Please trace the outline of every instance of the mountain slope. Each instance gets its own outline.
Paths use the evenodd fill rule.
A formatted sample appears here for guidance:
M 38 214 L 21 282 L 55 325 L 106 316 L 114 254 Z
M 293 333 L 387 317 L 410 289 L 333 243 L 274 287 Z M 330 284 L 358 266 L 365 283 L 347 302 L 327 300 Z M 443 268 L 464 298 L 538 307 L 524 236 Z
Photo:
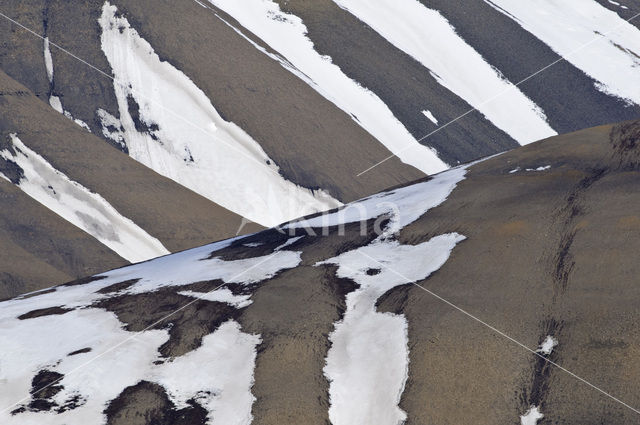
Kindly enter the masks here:
M 0 372 L 3 423 L 187 423 L 232 424 L 331 423 L 335 424 L 458 423 L 588 423 L 626 424 L 636 422 L 640 396 L 632 390 L 639 373 L 634 364 L 639 344 L 637 307 L 638 198 L 640 121 L 593 128 L 552 138 L 369 197 L 328 214 L 312 216 L 276 228 L 156 259 L 1 303 L 0 339 L 5 367 Z
M 246 232 L 259 229 L 255 224 L 239 229 L 243 222 L 242 218 L 144 167 L 47 106 L 24 87 L 0 71 L 0 177 L 5 185 L 8 180 L 41 204 L 20 212 L 37 220 L 59 229 L 68 228 L 59 223 L 59 218 L 51 215 L 49 210 L 81 229 L 128 261 L 140 261 L 233 235 L 238 231 Z M 16 295 L 26 290 L 49 285 L 85 275 L 88 270 L 97 270 L 125 263 L 113 259 L 112 254 L 96 255 L 96 247 L 84 251 L 67 245 L 65 250 L 73 250 L 77 266 L 64 269 L 65 275 L 41 280 L 36 284 L 30 276 L 38 268 L 34 265 L 18 269 L 9 256 L 2 258 L 3 270 L 12 269 L 11 279 L 1 281 L 6 286 L 12 280 L 28 282 L 29 287 L 21 288 L 11 285 L 11 291 L 3 295 Z M 45 232 L 32 236 L 43 244 L 41 261 L 50 262 L 58 255 L 46 249 L 50 235 Z M 12 234 L 11 238 L 23 239 L 18 223 L 7 222 L 4 230 Z M 4 198 L 0 201 L 7 214 L 14 214 L 19 211 L 11 198 Z M 60 239 L 52 242 L 63 244 L 63 240 L 80 238 L 74 230 L 68 235 L 59 234 Z
M 640 36 L 628 8 L 593 0 L 555 5 L 551 2 L 481 1 L 444 2 L 435 0 L 366 3 L 359 0 L 275 1 L 180 0 L 175 2 L 86 0 L 79 2 L 32 0 L 5 2 L 1 8 L 0 68 L 58 111 L 148 167 L 241 216 L 267 226 L 338 205 L 461 163 L 553 135 L 605 123 L 631 119 L 639 115 L 636 74 Z M 553 10 L 557 18 L 547 19 L 538 11 Z

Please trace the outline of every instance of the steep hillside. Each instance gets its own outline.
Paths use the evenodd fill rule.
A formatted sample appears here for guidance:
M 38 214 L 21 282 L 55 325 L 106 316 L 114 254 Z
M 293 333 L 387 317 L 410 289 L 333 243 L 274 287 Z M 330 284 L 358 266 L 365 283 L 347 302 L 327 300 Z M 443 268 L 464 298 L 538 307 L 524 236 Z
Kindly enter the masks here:
M 196 246 L 241 232 L 254 231 L 261 227 L 252 224 L 242 227 L 243 218 L 139 164 L 44 104 L 27 89 L 0 71 L 0 181 L 7 196 L 1 197 L 3 244 L 11 243 L 20 249 L 7 247 L 0 259 L 0 297 L 10 296 L 82 276 L 88 272 L 144 260 Z M 22 249 L 34 257 L 32 262 L 17 261 Z M 11 190 L 8 183 L 13 184 L 19 191 Z
M 0 303 L 0 394 L 2 423 L 13 424 L 350 424 L 446 423 L 467 424 L 626 424 L 638 422 L 640 395 L 634 388 L 640 376 L 637 359 L 640 343 L 636 277 L 639 271 L 640 197 L 636 196 L 640 175 L 640 121 L 598 127 L 548 139 L 371 196 L 335 211 L 119 269 Z
M 8 0 L 0 7 L 0 68 L 62 114 L 146 166 L 239 215 L 266 226 L 333 207 L 452 166 L 553 135 L 601 124 L 635 118 L 640 114 L 637 67 L 640 55 L 640 32 L 633 10 L 621 3 L 590 0 L 557 2 L 407 0 L 367 2 L 359 0 L 293 0 L 281 1 L 181 0 L 168 3 L 150 0 L 85 0 L 73 3 L 55 0 Z

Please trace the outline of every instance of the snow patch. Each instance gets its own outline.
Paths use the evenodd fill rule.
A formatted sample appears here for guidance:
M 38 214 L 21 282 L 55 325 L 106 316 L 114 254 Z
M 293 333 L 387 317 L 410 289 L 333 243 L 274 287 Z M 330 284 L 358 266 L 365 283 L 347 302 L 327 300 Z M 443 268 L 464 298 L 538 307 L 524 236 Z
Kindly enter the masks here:
M 521 421 L 521 425 L 537 425 L 538 421 L 544 417 L 537 406 L 531 406 L 529 410 L 525 414 L 520 417 Z
M 25 193 L 69 222 L 83 230 L 130 262 L 138 262 L 170 253 L 159 240 L 151 236 L 129 219 L 123 216 L 110 204 L 98 194 L 94 193 L 57 170 L 44 158 L 25 145 L 15 134 L 10 134 L 13 150 L 0 150 L 0 157 L 13 161 L 23 170 L 24 176 L 16 185 Z
M 406 419 L 406 413 L 397 407 L 408 376 L 409 358 L 407 324 L 404 315 L 376 312 L 375 304 L 379 297 L 396 286 L 409 284 L 426 278 L 445 263 L 456 244 L 464 239 L 462 235 L 451 233 L 435 237 L 419 245 L 402 245 L 395 241 L 377 241 L 369 245 L 350 251 L 317 264 L 338 264 L 337 276 L 350 279 L 359 284 L 359 288 L 347 295 L 345 314 L 329 337 L 332 344 L 327 356 L 324 372 L 330 383 L 329 391 L 330 399 L 329 417 L 333 425 L 400 424 Z M 378 274 L 367 273 L 371 269 L 380 269 Z M 402 270 L 401 275 L 392 270 Z
M 162 385 L 173 403 L 179 408 L 187 407 L 187 400 L 194 398 L 207 410 L 210 424 L 230 424 L 245 425 L 251 422 L 251 409 L 254 399 L 251 393 L 257 346 L 261 341 L 259 336 L 241 332 L 239 324 L 231 320 L 224 323 L 213 333 L 204 337 L 199 348 L 175 359 L 155 364 L 159 359 L 158 348 L 169 339 L 168 330 L 148 330 L 137 333 L 126 331 L 113 313 L 100 309 L 91 308 L 75 310 L 64 314 L 22 320 L 4 318 L 0 327 L 0 343 L 3 349 L 0 355 L 0 402 L 4 408 L 18 402 L 20 397 L 28 396 L 32 377 L 39 371 L 44 369 L 62 374 L 63 378 L 56 384 L 65 387 L 52 398 L 59 408 L 69 403 L 79 406 L 60 412 L 28 411 L 28 400 L 0 413 L 0 421 L 5 425 L 76 424 L 102 424 L 107 422 L 103 412 L 107 404 L 128 387 L 144 380 Z M 20 406 L 27 407 L 27 411 L 13 415 L 9 412 Z M 70 356 L 69 353 L 88 348 L 92 350 Z M 82 367 L 90 360 L 91 366 Z
M 436 125 L 438 125 L 438 121 L 434 116 L 431 111 L 427 110 L 423 110 L 422 113 L 425 116 L 432 122 Z
M 367 0 L 334 0 L 334 2 L 368 25 L 399 49 L 407 53 L 425 66 L 439 83 L 463 99 L 480 112 L 497 127 L 503 130 L 522 145 L 557 134 L 549 125 L 542 110 L 482 57 L 477 51 L 458 35 L 448 20 L 435 10 L 429 9 L 416 0 L 378 0 L 374 2 Z
M 609 95 L 617 97 L 631 103 L 640 104 L 640 74 L 638 70 L 640 63 L 640 30 L 626 21 L 617 14 L 594 1 L 580 0 L 534 0 L 523 2 L 508 0 L 484 0 L 510 18 L 546 44 L 572 64 L 597 81 L 597 89 Z
M 548 356 L 552 353 L 553 349 L 558 345 L 558 341 L 553 336 L 549 335 L 548 335 L 540 346 L 536 351 L 537 352 Z
M 435 151 L 418 143 L 378 96 L 344 74 L 338 66 L 332 63 L 330 57 L 320 55 L 307 35 L 307 28 L 299 17 L 282 12 L 278 4 L 270 0 L 209 0 L 212 4 L 228 13 L 242 25 L 286 58 L 286 61 L 274 55 L 269 55 L 308 84 L 319 93 L 344 111 L 402 161 L 428 174 L 432 174 L 446 169 L 447 165 L 438 158 Z
M 101 45 L 114 73 L 114 87 L 119 107 L 120 119 L 116 123 L 114 118 L 103 113 L 101 119 L 109 121 L 113 128 L 118 129 L 113 136 L 116 140 L 124 139 L 130 155 L 143 164 L 250 220 L 269 227 L 297 217 L 333 208 L 342 204 L 323 190 L 313 191 L 296 185 L 280 176 L 278 168 L 254 139 L 234 123 L 223 120 L 206 95 L 187 76 L 167 62 L 161 61 L 150 44 L 140 36 L 124 17 L 116 17 L 116 7 L 105 1 L 99 23 L 102 29 Z M 130 110 L 130 101 L 139 109 L 139 119 L 135 123 Z M 147 131 L 140 131 L 135 125 L 147 127 Z M 188 120 L 174 111 L 189 116 Z

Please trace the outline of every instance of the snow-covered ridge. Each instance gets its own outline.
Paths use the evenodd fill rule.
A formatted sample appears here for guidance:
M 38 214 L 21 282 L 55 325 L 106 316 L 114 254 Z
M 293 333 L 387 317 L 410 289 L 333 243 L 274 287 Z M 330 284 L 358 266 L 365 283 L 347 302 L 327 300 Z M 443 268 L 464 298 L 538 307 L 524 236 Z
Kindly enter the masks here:
M 447 167 L 430 148 L 419 144 L 379 97 L 345 75 L 339 67 L 331 62 L 331 58 L 321 55 L 315 50 L 312 42 L 306 35 L 307 31 L 305 25 L 299 17 L 282 12 L 278 4 L 270 0 L 208 0 L 213 4 L 230 15 L 243 26 L 285 57 L 286 61 L 271 55 L 275 59 L 279 60 L 285 68 L 291 71 L 330 101 L 350 115 L 354 120 L 402 161 L 428 174 L 432 174 L 441 171 Z
M 12 149 L 0 150 L 0 157 L 14 162 L 23 170 L 24 176 L 17 182 L 17 186 L 28 195 L 63 218 L 86 232 L 127 260 L 134 263 L 170 253 L 159 240 L 153 237 L 129 219 L 123 216 L 110 204 L 98 194 L 92 192 L 78 183 L 69 179 L 66 175 L 56 169 L 41 156 L 25 145 L 15 134 L 11 134 Z
M 557 134 L 548 124 L 544 112 L 482 57 L 477 51 L 458 35 L 447 19 L 438 12 L 428 8 L 416 0 L 334 0 L 339 6 L 348 11 L 371 27 L 399 49 L 413 57 L 425 66 L 439 83 L 466 101 L 480 112 L 497 127 L 503 130 L 521 144 L 525 144 Z
M 199 347 L 181 356 L 169 359 L 161 357 L 158 348 L 169 340 L 169 329 L 129 332 L 112 312 L 93 306 L 96 302 L 127 293 L 152 292 L 166 286 L 178 286 L 201 281 L 220 279 L 226 283 L 253 284 L 272 277 L 281 270 L 297 266 L 300 261 L 300 252 L 277 251 L 269 255 L 242 260 L 226 261 L 210 257 L 212 253 L 229 245 L 237 238 L 224 241 L 116 270 L 102 275 L 103 279 L 77 286 L 59 286 L 51 293 L 44 292 L 0 303 L 0 388 L 0 421 L 4 424 L 106 424 L 105 407 L 128 387 L 144 381 L 162 385 L 176 409 L 187 408 L 189 400 L 194 400 L 207 411 L 207 423 L 217 425 L 246 425 L 252 422 L 251 407 L 255 398 L 251 393 L 257 346 L 261 341 L 260 336 L 242 332 L 240 325 L 232 319 L 226 320 L 211 334 L 204 336 Z M 55 408 L 39 410 L 30 405 L 33 376 L 44 370 L 63 375 L 57 384 L 63 388 L 51 398 Z M 133 287 L 116 293 L 99 293 L 101 289 L 130 278 L 139 280 Z M 70 310 L 63 313 L 29 318 L 24 314 L 53 307 Z M 218 291 L 201 294 L 191 291 L 182 291 L 205 299 Z M 251 302 L 233 306 L 242 309 Z
M 336 207 L 342 204 L 322 190 L 314 191 L 298 186 L 282 177 L 277 166 L 254 139 L 235 124 L 222 119 L 207 96 L 187 76 L 167 62 L 162 62 L 150 44 L 140 36 L 124 17 L 116 17 L 116 6 L 105 1 L 99 23 L 102 29 L 101 45 L 114 73 L 114 86 L 119 108 L 120 120 L 102 113 L 104 133 L 118 142 L 125 142 L 130 155 L 136 160 L 228 209 L 264 226 L 272 226 L 291 219 Z
M 640 74 L 638 70 L 640 63 L 640 30 L 615 13 L 593 0 L 533 0 L 525 2 L 514 0 L 483 0 L 513 20 L 565 58 L 569 62 L 597 81 L 596 87 L 603 92 L 640 105 Z

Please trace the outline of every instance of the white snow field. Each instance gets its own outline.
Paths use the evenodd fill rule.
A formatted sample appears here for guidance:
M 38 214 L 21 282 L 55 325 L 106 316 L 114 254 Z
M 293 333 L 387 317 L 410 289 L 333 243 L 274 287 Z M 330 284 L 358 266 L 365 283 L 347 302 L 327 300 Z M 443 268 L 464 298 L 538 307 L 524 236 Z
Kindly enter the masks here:
M 262 225 L 272 226 L 297 217 L 333 208 L 342 204 L 323 190 L 314 191 L 298 186 L 282 177 L 278 168 L 255 140 L 234 123 L 223 120 L 208 97 L 187 76 L 167 62 L 161 61 L 150 44 L 140 36 L 124 17 L 116 17 L 116 6 L 105 2 L 99 23 L 102 29 L 101 46 L 114 72 L 114 87 L 119 107 L 120 120 L 102 111 L 104 134 L 120 143 L 124 142 L 133 158 L 163 175 L 189 188 L 222 206 Z M 140 124 L 146 126 L 148 131 L 138 131 L 129 107 L 129 99 L 134 99 L 139 107 Z
M 475 108 L 497 127 L 503 130 L 522 145 L 557 134 L 548 124 L 544 112 L 512 83 L 505 79 L 499 71 L 485 60 L 478 52 L 456 33 L 455 28 L 437 11 L 427 8 L 417 0 L 334 0 L 334 2 L 368 25 L 399 49 L 407 53 L 425 66 L 439 83 L 466 101 Z
M 375 304 L 379 297 L 394 287 L 422 280 L 441 267 L 447 260 L 451 251 L 464 237 L 455 233 L 437 236 L 419 245 L 401 245 L 396 241 L 377 241 L 367 246 L 361 247 L 320 263 L 325 264 L 330 263 L 338 265 L 337 276 L 352 279 L 361 286 L 348 294 L 346 300 L 346 312 L 330 336 L 331 346 L 326 359 L 325 375 L 330 382 L 329 392 L 330 398 L 329 418 L 333 425 L 396 425 L 404 422 L 406 415 L 398 406 L 408 375 L 409 352 L 408 345 L 407 322 L 403 315 L 376 312 Z
M 159 240 L 149 234 L 129 219 L 123 216 L 110 204 L 98 194 L 71 180 L 64 174 L 56 169 L 44 158 L 25 145 L 15 133 L 10 135 L 14 152 L 8 149 L 0 151 L 0 157 L 15 162 L 24 172 L 24 177 L 16 184 L 22 191 L 69 222 L 83 230 L 130 262 L 138 262 L 170 253 Z
M 432 174 L 446 169 L 447 165 L 438 158 L 435 151 L 417 142 L 404 126 L 393 114 L 382 100 L 376 95 L 345 75 L 339 67 L 331 62 L 331 58 L 320 54 L 315 50 L 312 41 L 306 36 L 307 30 L 300 17 L 282 12 L 278 4 L 270 0 L 208 0 L 214 5 L 227 13 L 283 56 L 286 60 L 269 55 L 279 60 L 284 67 L 302 79 L 323 96 L 350 115 L 355 121 L 402 161 L 428 174 Z
M 0 303 L 0 409 L 0 424 L 36 425 L 105 424 L 104 408 L 127 387 L 144 380 L 162 385 L 177 408 L 186 408 L 188 399 L 196 399 L 208 412 L 208 423 L 216 425 L 246 425 L 252 422 L 251 407 L 255 398 L 251 393 L 257 346 L 261 341 L 260 336 L 242 332 L 239 324 L 232 320 L 225 321 L 215 332 L 204 337 L 200 347 L 182 356 L 171 359 L 161 358 L 157 349 L 170 338 L 167 330 L 126 331 L 113 312 L 89 306 L 96 301 L 115 295 L 96 292 L 116 282 L 132 278 L 141 279 L 138 283 L 124 292 L 153 291 L 166 285 L 181 285 L 204 280 L 221 279 L 225 282 L 248 284 L 268 279 L 281 270 L 297 266 L 300 261 L 300 252 L 278 251 L 262 257 L 232 261 L 208 258 L 211 253 L 232 244 L 235 238 L 123 268 L 104 274 L 106 278 L 83 285 L 57 287 L 50 293 L 43 291 Z M 44 369 L 65 375 L 58 384 L 65 388 L 52 398 L 60 407 L 71 403 L 79 406 L 61 412 L 33 411 L 28 408 L 33 375 Z M 34 310 L 58 306 L 73 310 L 66 313 L 20 320 L 18 316 Z M 9 412 L 24 406 L 26 411 L 13 415 Z M 68 355 L 83 348 L 91 351 Z M 246 302 L 236 307 L 246 307 Z
M 537 348 L 536 352 L 546 355 L 550 355 L 555 347 L 559 344 L 558 343 L 557 339 L 550 335 L 547 335 L 545 339 L 538 349 Z
M 637 70 L 640 65 L 640 30 L 626 21 L 614 12 L 602 6 L 594 0 L 533 0 L 525 2 L 514 0 L 484 0 L 496 8 L 546 44 L 572 64 L 583 71 L 598 82 L 596 86 L 600 91 L 635 104 L 640 104 L 640 74 Z

